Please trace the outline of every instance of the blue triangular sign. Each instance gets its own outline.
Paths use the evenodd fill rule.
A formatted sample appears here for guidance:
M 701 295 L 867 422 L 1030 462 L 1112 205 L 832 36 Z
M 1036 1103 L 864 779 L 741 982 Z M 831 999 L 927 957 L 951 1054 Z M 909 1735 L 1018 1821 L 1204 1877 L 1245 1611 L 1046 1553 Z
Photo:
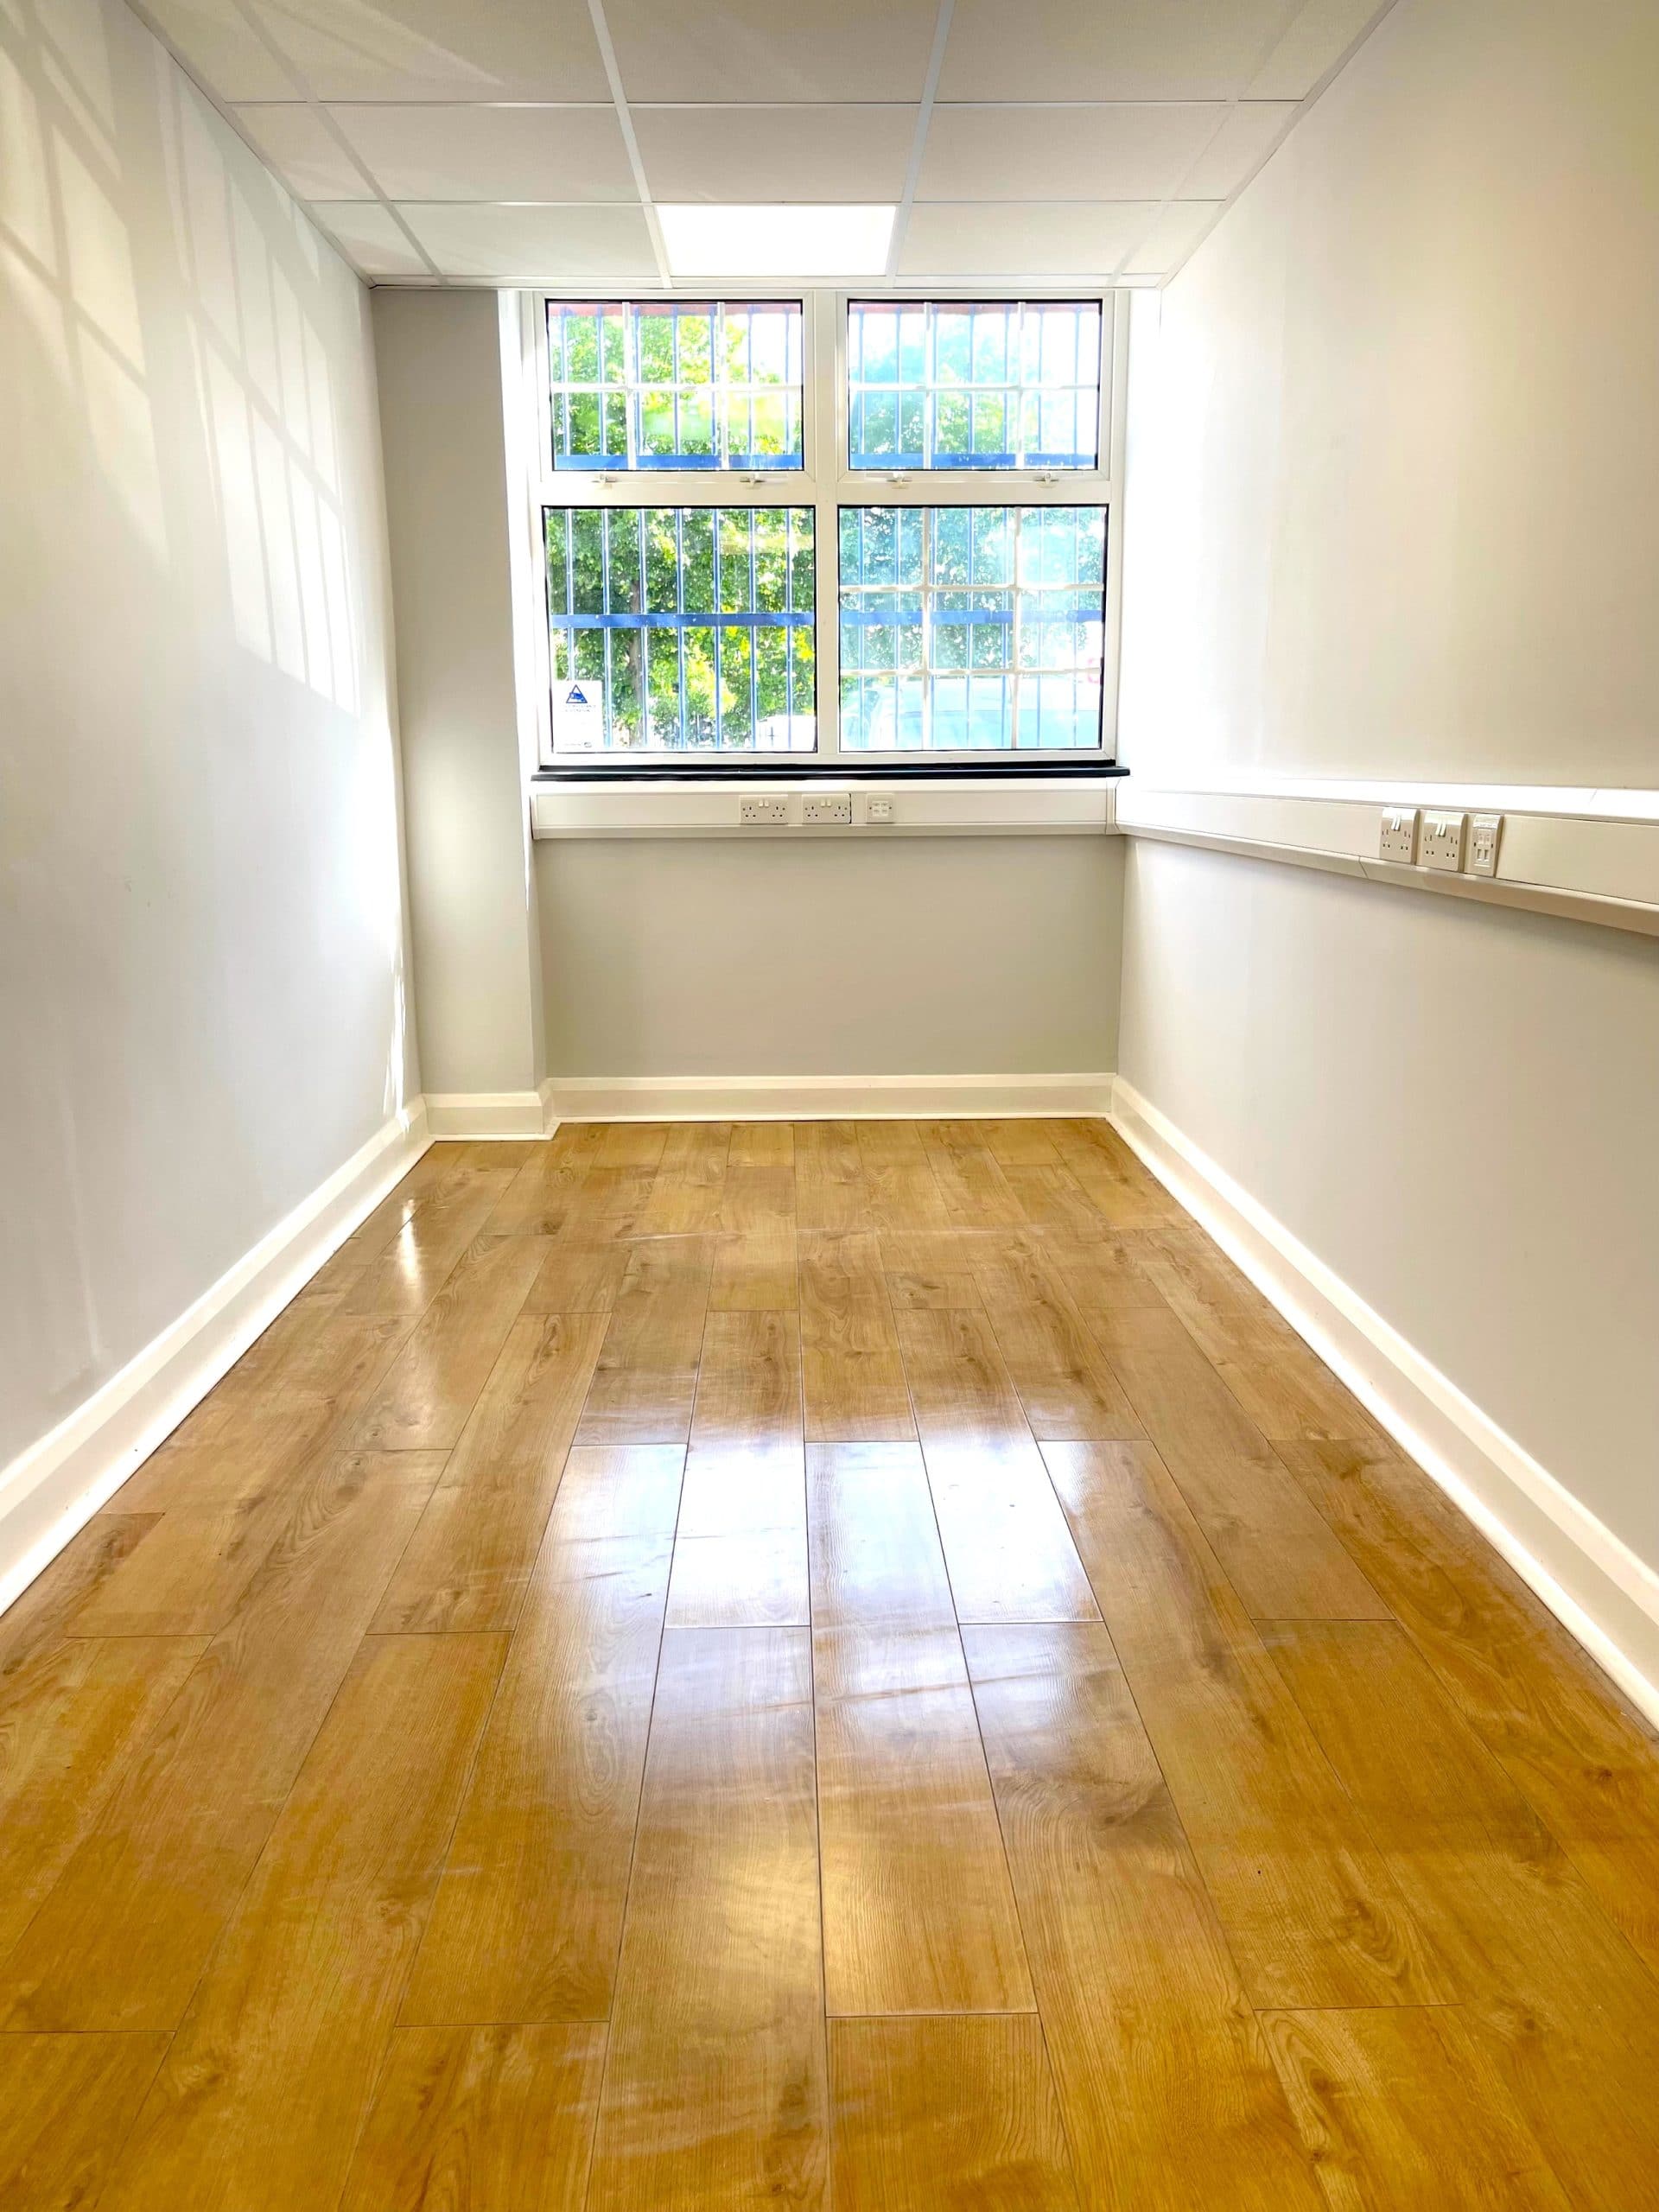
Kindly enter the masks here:
M 578 685 L 573 685 L 567 695 L 567 704 L 572 706 L 585 706 L 588 703 L 585 695 Z

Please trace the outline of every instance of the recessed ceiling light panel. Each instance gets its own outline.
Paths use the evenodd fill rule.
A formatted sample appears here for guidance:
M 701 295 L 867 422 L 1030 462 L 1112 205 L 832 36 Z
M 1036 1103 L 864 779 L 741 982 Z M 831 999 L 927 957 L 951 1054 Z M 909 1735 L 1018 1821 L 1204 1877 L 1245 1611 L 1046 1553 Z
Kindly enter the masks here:
M 880 276 L 885 270 L 896 210 L 893 205 L 686 205 L 658 207 L 670 267 L 675 276 L 780 278 Z

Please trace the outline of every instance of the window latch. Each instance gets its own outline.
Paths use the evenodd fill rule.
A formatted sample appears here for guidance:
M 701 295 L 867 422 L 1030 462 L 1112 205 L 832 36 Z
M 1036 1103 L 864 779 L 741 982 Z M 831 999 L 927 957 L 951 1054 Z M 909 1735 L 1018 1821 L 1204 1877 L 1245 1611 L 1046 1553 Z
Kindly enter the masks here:
M 764 473 L 756 472 L 741 474 L 737 480 L 741 483 L 749 486 L 760 486 L 769 480 Z
M 908 472 L 893 471 L 886 473 L 885 481 L 896 486 L 909 484 L 912 479 Z

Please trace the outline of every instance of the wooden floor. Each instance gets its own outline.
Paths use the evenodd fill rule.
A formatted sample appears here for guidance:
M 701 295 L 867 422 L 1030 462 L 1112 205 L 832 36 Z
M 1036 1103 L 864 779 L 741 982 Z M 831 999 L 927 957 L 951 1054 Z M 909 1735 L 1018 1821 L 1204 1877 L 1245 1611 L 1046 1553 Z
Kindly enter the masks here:
M 1184 2212 L 1649 2212 L 1659 2201 L 1659 1765 L 1653 1738 L 1524 1588 L 1098 1122 L 566 1127 L 550 1145 L 437 1146 L 0 1624 L 0 2202 L 9 2212 L 675 2212 L 675 2208 Z

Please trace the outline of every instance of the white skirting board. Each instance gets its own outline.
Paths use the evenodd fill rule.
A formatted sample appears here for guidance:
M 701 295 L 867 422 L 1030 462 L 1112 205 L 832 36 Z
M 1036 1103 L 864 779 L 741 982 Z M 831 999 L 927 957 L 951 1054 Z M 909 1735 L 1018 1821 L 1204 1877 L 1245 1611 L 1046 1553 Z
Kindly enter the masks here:
M 460 1140 L 535 1139 L 548 1134 L 547 1086 L 544 1083 L 539 1090 L 455 1094 L 426 1094 L 424 1101 L 429 1134 L 435 1139 Z
M 1125 1140 L 1413 1459 L 1428 1472 L 1638 1707 L 1659 1724 L 1659 1577 L 1566 1488 L 1153 1105 L 1119 1077 L 1110 1118 Z
M 1112 1077 L 1108 1072 L 1022 1075 L 879 1075 L 872 1076 L 553 1077 L 544 1086 L 551 1115 L 563 1121 L 699 1121 L 865 1118 L 963 1118 L 1103 1115 L 1110 1104 Z
M 423 1103 L 418 1099 L 387 1121 L 370 1141 L 276 1225 L 183 1313 L 63 1421 L 0 1471 L 0 1611 L 8 1606 L 237 1361 L 278 1313 L 423 1154 L 429 1142 Z

